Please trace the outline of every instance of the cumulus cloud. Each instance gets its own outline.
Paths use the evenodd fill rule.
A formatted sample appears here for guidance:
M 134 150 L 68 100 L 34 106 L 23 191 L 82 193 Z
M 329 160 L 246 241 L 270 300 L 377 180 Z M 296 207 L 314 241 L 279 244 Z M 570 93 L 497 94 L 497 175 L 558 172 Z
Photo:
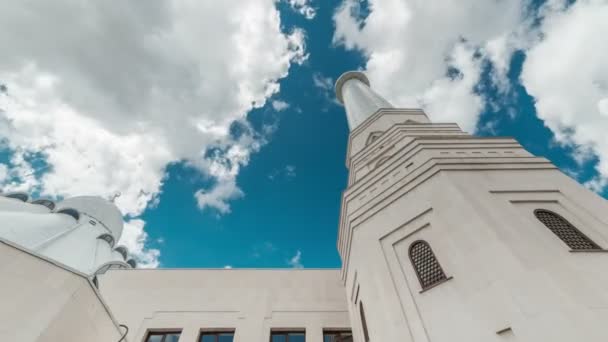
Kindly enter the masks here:
M 474 132 L 480 112 L 489 104 L 479 87 L 481 77 L 488 64 L 492 66 L 489 76 L 499 95 L 508 95 L 511 85 L 507 75 L 513 53 L 519 50 L 526 54 L 520 81 L 529 94 L 534 97 L 537 115 L 554 134 L 558 142 L 573 148 L 575 160 L 581 163 L 595 157 L 599 160 L 597 167 L 598 177 L 588 181 L 587 186 L 601 192 L 608 184 L 608 140 L 604 137 L 608 127 L 608 52 L 605 42 L 608 31 L 608 3 L 604 0 L 548 0 L 537 10 L 526 0 L 502 1 L 465 0 L 436 6 L 433 2 L 406 0 L 369 0 L 367 9 L 360 8 L 363 2 L 356 0 L 345 0 L 334 16 L 336 27 L 334 43 L 349 49 L 359 49 L 367 58 L 365 70 L 374 88 L 397 106 L 423 107 L 435 121 L 456 121 L 467 131 Z
M 325 92 L 329 92 L 333 91 L 333 81 L 330 77 L 326 77 L 324 76 L 320 73 L 314 73 L 313 76 L 313 82 L 314 86 L 320 89 Z
M 142 219 L 131 219 L 126 222 L 122 235 L 117 245 L 122 245 L 126 247 L 132 255 L 136 256 L 139 268 L 155 268 L 159 266 L 159 261 L 160 251 L 157 249 L 148 249 L 144 246 L 148 236 L 144 229 L 145 223 Z
M 298 12 L 302 15 L 307 19 L 312 19 L 316 16 L 316 12 L 315 8 L 311 5 L 312 0 L 287 0 L 292 9 Z
M 234 174 L 223 177 L 217 162 L 218 155 L 204 154 L 208 147 L 220 145 L 240 167 L 257 145 L 239 145 L 238 151 L 231 150 L 229 128 L 232 122 L 244 119 L 249 110 L 263 106 L 268 98 L 279 91 L 278 80 L 286 76 L 291 64 L 305 62 L 304 32 L 297 29 L 284 33 L 275 0 L 228 1 L 96 2 L 77 3 L 70 0 L 49 2 L 12 2 L 3 6 L 0 16 L 4 29 L 0 31 L 0 44 L 7 53 L 0 55 L 0 135 L 12 156 L 2 188 L 39 192 L 45 196 L 99 195 L 108 198 L 120 191 L 115 203 L 127 217 L 136 217 L 157 200 L 163 181 L 166 165 L 180 160 L 196 164 L 200 171 L 215 179 L 215 189 L 197 191 L 207 195 L 201 203 L 214 203 L 213 207 L 226 211 L 225 201 L 239 196 Z M 155 265 L 154 256 L 130 242 L 140 263 Z M 143 220 L 125 227 L 125 235 L 136 233 L 145 240 Z M 49 166 L 44 172 L 38 172 L 32 165 L 31 154 Z M 238 172 L 238 167 L 223 168 L 233 173 Z
M 199 190 L 194 194 L 199 208 L 203 209 L 207 207 L 215 209 L 221 214 L 225 214 L 231 211 L 228 201 L 240 198 L 244 196 L 244 193 L 238 187 L 234 181 L 224 182 L 219 183 L 210 190 L 209 191 Z
M 497 82 L 503 80 L 512 51 L 528 41 L 524 28 L 528 25 L 524 11 L 524 0 L 503 1 L 466 0 L 455 2 L 445 2 L 438 6 L 433 1 L 387 0 L 368 0 L 369 12 L 366 18 L 361 18 L 365 11 L 361 10 L 361 2 L 356 0 L 345 0 L 334 16 L 336 27 L 334 42 L 348 49 L 357 49 L 363 52 L 368 59 L 365 66 L 366 72 L 374 88 L 397 107 L 423 107 L 434 120 L 457 121 L 465 130 L 474 131 L 478 116 L 484 105 L 484 99 L 474 90 L 482 71 L 482 62 L 486 61 L 495 64 Z
M 293 268 L 299 269 L 303 268 L 303 265 L 301 260 L 302 258 L 302 254 L 300 250 L 298 250 L 294 256 L 287 261 L 288 265 L 289 265 Z
M 537 114 L 553 132 L 558 142 L 573 146 L 582 154 L 581 159 L 587 159 L 589 150 L 599 158 L 597 169 L 600 178 L 589 181 L 588 185 L 598 192 L 607 185 L 608 175 L 608 141 L 606 134 L 608 127 L 608 50 L 606 43 L 608 32 L 608 1 L 580 0 L 568 7 L 561 1 L 552 1 L 543 10 L 544 19 L 540 28 L 542 40 L 527 52 L 527 57 L 523 67 L 521 79 L 529 94 L 534 97 Z
M 275 111 L 279 112 L 285 110 L 290 106 L 287 102 L 280 100 L 273 100 L 271 103 L 272 106 Z

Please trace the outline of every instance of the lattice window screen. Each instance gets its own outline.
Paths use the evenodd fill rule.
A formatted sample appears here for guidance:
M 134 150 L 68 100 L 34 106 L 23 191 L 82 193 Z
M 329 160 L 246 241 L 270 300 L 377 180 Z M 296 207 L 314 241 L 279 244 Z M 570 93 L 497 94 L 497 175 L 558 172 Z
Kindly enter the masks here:
M 539 221 L 540 221 L 564 242 L 573 250 L 598 249 L 602 249 L 566 220 L 560 216 L 550 211 L 541 209 L 538 209 L 533 212 Z
M 417 241 L 412 243 L 409 249 L 409 255 L 423 290 L 427 288 L 447 279 L 447 278 L 433 252 L 429 244 L 424 241 Z

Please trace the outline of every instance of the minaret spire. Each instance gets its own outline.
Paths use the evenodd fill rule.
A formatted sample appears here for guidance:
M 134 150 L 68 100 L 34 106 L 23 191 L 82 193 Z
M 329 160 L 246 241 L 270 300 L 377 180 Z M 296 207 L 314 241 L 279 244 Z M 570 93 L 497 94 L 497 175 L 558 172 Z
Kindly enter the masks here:
M 367 77 L 362 72 L 356 71 L 350 71 L 341 75 L 336 82 L 335 88 L 337 99 L 345 106 L 349 127 L 351 131 L 353 130 L 367 118 L 382 108 L 394 108 L 389 102 L 373 91 L 370 87 L 370 83 Z

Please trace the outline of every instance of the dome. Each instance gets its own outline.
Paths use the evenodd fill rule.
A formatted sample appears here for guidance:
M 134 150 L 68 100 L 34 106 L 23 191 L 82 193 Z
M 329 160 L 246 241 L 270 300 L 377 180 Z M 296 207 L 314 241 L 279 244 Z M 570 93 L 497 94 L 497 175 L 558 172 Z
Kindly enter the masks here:
M 123 223 L 122 214 L 114 204 L 100 197 L 92 196 L 80 196 L 76 197 L 68 198 L 57 204 L 55 212 L 58 212 L 64 209 L 75 209 L 81 214 L 88 215 L 96 220 L 110 231 L 115 241 L 119 240 L 121 236 L 123 228 Z

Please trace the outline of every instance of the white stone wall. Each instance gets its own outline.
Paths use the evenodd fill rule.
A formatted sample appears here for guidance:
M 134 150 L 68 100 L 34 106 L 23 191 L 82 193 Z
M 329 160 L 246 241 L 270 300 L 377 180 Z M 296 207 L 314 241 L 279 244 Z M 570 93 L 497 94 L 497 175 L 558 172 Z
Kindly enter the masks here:
M 0 241 L 0 290 L 0 341 L 37 342 L 117 342 L 122 334 L 107 308 L 93 286 L 85 276 L 65 268 L 65 267 L 24 251 L 15 246 Z
M 402 109 L 379 109 L 351 131 L 348 148 L 349 185 L 343 196 L 337 247 L 343 261 L 342 273 L 356 342 L 365 342 L 359 308 L 364 307 L 370 341 L 450 342 L 455 341 L 608 341 L 608 293 L 608 203 L 562 173 L 546 159 L 533 156 L 512 138 L 481 138 L 468 135 L 455 125 L 430 123 L 422 111 Z M 534 209 L 549 209 L 567 220 L 603 249 L 572 252 L 569 247 L 535 217 Z M 417 240 L 424 240 L 430 245 L 448 279 L 433 287 L 423 289 L 410 259 L 409 248 Z M 347 115 L 362 101 L 366 101 L 365 96 L 344 99 Z M 360 94 L 373 93 L 360 82 Z
M 605 327 L 608 308 L 608 252 L 575 253 L 533 216 L 533 210 L 537 208 L 549 209 L 563 216 L 603 248 L 608 248 L 608 205 L 604 200 L 549 165 L 538 164 L 522 165 L 524 159 L 513 156 L 512 162 L 502 160 L 499 154 L 492 160 L 470 160 L 468 155 L 428 170 L 433 175 L 425 180 L 421 173 L 416 184 L 396 191 L 406 183 L 391 185 L 396 195 L 385 195 L 374 202 L 359 203 L 354 196 L 343 209 L 342 235 L 350 231 L 350 236 L 343 236 L 343 257 L 349 256 L 343 270 L 356 339 L 362 342 L 358 304 L 364 303 L 371 341 L 604 341 L 608 340 L 608 331 Z M 409 245 L 420 238 L 429 243 L 450 280 L 423 292 L 408 256 Z M 374 183 L 377 187 L 384 179 L 380 178 Z M 354 297 L 359 287 L 357 305 Z M 406 161 L 397 159 L 396 164 Z
M 129 341 L 142 342 L 148 331 L 172 329 L 183 331 L 179 342 L 195 342 L 202 329 L 235 329 L 235 342 L 269 342 L 271 329 L 287 329 L 306 330 L 306 342 L 322 342 L 322 329 L 350 329 L 346 300 L 339 270 L 296 270 L 172 269 L 138 270 L 111 270 L 99 277 L 100 290 L 119 322 L 130 327 Z

